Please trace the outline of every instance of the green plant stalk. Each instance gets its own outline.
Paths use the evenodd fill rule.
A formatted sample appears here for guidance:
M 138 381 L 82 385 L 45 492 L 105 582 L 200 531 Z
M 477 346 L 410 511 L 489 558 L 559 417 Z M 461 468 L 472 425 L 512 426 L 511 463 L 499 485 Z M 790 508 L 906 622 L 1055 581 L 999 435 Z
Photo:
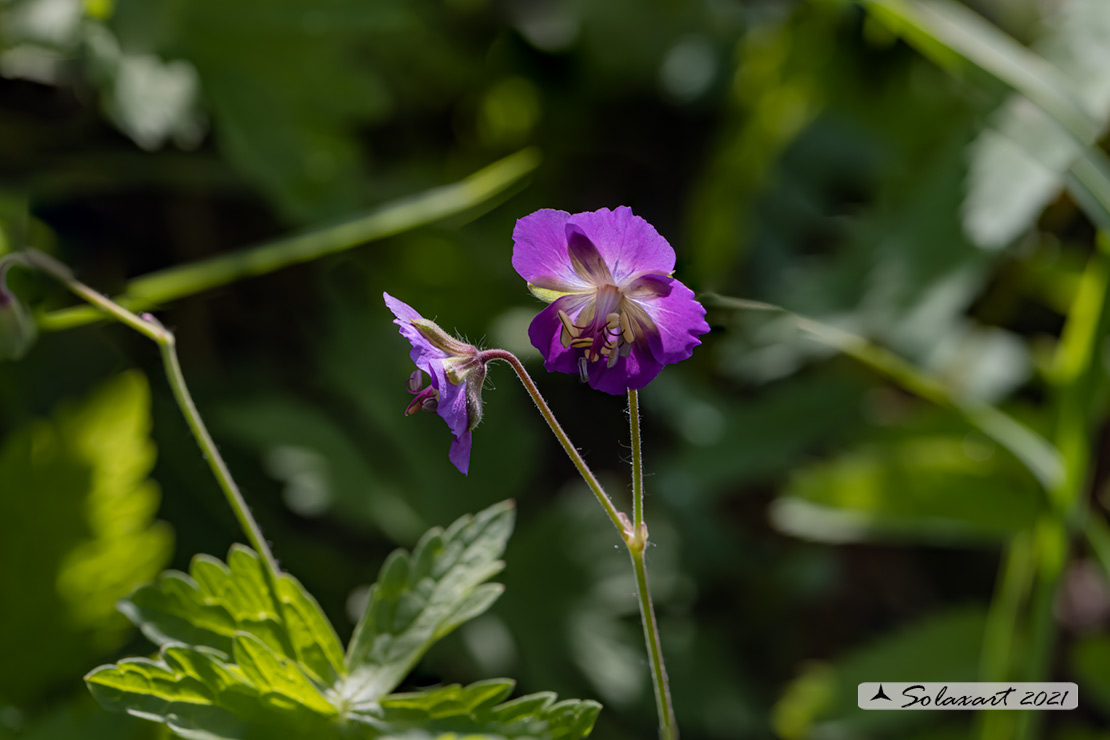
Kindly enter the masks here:
M 1051 506 L 1043 512 L 1035 527 L 1035 546 L 1036 578 L 1029 610 L 1029 655 L 1021 679 L 1029 681 L 1045 680 L 1058 631 L 1053 607 L 1069 560 L 1073 535 L 1088 517 L 1086 494 L 1091 473 L 1091 453 L 1095 423 L 1091 399 L 1101 378 L 1101 351 L 1110 321 L 1110 234 L 1099 232 L 1098 249 L 1088 262 L 1058 346 L 1052 376 L 1057 413 L 1055 442 L 1064 459 L 1066 473 L 1059 485 L 1050 491 Z M 1040 713 L 1019 713 L 1017 738 L 1035 738 L 1043 718 L 1031 716 Z
M 21 254 L 25 264 L 44 272 L 60 282 L 74 294 L 153 341 L 159 346 L 169 383 L 175 399 L 238 521 L 253 548 L 264 560 L 270 587 L 279 611 L 281 607 L 277 583 L 280 573 L 277 563 L 206 427 L 187 388 L 176 353 L 174 335 L 151 316 L 141 317 L 93 290 L 75 278 L 69 268 L 37 250 L 29 249 Z
M 643 470 L 641 452 L 641 440 L 639 407 L 637 390 L 629 389 L 628 394 L 630 429 L 633 505 L 633 530 L 638 530 L 643 520 Z
M 635 571 L 640 610 L 645 641 L 650 657 L 650 667 L 660 726 L 660 739 L 665 740 L 677 740 L 678 732 L 662 650 L 656 617 L 647 578 L 645 553 L 648 542 L 648 530 L 643 518 L 643 473 L 638 394 L 637 390 L 629 389 L 628 394 L 630 423 L 632 479 L 633 483 L 633 524 L 631 536 L 624 537 Z
M 537 149 L 527 148 L 491 164 L 461 181 L 389 203 L 365 215 L 305 233 L 282 238 L 196 262 L 173 267 L 137 278 L 128 283 L 124 293 L 112 300 L 119 306 L 134 311 L 149 310 L 174 300 L 225 285 L 244 278 L 261 275 L 403 232 L 475 208 L 502 193 L 538 166 L 541 158 Z M 40 318 L 39 325 L 42 330 L 62 330 L 103 320 L 103 314 L 92 307 L 77 307 L 52 312 Z
M 634 390 L 629 390 L 629 404 L 633 451 L 632 455 L 635 523 L 617 509 L 559 423 L 534 382 L 518 358 L 507 350 L 493 349 L 480 352 L 479 359 L 484 362 L 501 359 L 511 366 L 547 424 L 617 530 L 629 552 L 635 573 L 646 646 L 648 651 L 660 725 L 660 737 L 664 740 L 677 740 L 678 736 L 653 605 L 649 591 L 644 553 L 648 540 L 648 533 L 642 517 L 642 465 L 639 426 L 638 398 Z
M 630 525 L 627 516 L 617 509 L 579 452 L 560 425 L 537 387 L 518 358 L 509 351 L 500 349 L 483 350 L 479 356 L 480 361 L 503 360 L 511 366 L 543 418 L 614 525 L 623 539 L 629 531 Z

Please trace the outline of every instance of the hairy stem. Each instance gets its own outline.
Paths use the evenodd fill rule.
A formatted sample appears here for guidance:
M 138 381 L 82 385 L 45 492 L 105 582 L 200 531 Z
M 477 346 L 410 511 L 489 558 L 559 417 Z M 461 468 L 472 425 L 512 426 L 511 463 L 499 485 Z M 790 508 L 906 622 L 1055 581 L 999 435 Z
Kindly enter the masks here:
M 638 395 L 637 391 L 629 388 L 628 394 L 630 429 L 633 497 L 633 527 L 637 531 L 643 521 L 643 475 L 641 451 L 641 440 Z
M 507 362 L 513 369 L 544 419 L 586 483 L 593 493 L 618 531 L 624 537 L 629 529 L 627 516 L 618 511 L 580 454 L 556 419 L 539 390 L 519 359 L 508 350 L 492 349 L 481 352 L 480 357 L 481 361 L 501 360 Z
M 79 297 L 152 340 L 158 345 L 161 352 L 168 380 L 175 399 L 238 521 L 253 548 L 265 560 L 268 578 L 276 603 L 281 607 L 277 589 L 278 565 L 231 474 L 206 428 L 187 388 L 176 353 L 174 335 L 150 315 L 139 316 L 92 289 L 75 278 L 69 268 L 37 250 L 29 249 L 22 253 L 26 264 L 50 275 Z
M 643 518 L 643 472 L 638 397 L 637 390 L 628 389 L 632 457 L 633 501 L 633 530 L 631 535 L 624 538 L 632 561 L 635 574 L 645 641 L 650 657 L 650 666 L 660 726 L 660 736 L 662 740 L 677 740 L 678 734 L 656 618 L 647 578 L 645 555 L 648 539 L 648 530 Z

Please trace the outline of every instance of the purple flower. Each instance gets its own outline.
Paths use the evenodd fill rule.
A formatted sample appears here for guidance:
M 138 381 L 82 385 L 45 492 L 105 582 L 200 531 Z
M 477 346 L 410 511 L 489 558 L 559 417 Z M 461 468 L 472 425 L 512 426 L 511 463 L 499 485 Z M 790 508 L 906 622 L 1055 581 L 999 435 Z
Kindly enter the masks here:
M 615 395 L 647 385 L 665 366 L 690 357 L 700 335 L 709 332 L 704 309 L 686 286 L 672 277 L 676 253 L 649 223 L 634 215 L 628 207 L 575 214 L 545 208 L 519 220 L 514 230 L 513 268 L 527 281 L 531 293 L 551 304 L 534 319 L 529 328 L 530 341 L 544 356 L 546 370 L 577 374 L 595 388 Z
M 400 333 L 412 344 L 411 359 L 417 367 L 408 380 L 408 390 L 415 396 L 404 412 L 409 415 L 421 410 L 435 411 L 444 419 L 455 438 L 449 450 L 449 459 L 464 475 L 468 472 L 472 431 L 480 421 L 482 412 L 481 393 L 486 373 L 485 363 L 479 358 L 479 349 L 448 334 L 433 322 L 425 319 L 408 305 L 383 292 L 385 303 L 396 317 L 394 321 L 400 328 Z M 430 377 L 430 386 L 422 388 L 424 372 Z

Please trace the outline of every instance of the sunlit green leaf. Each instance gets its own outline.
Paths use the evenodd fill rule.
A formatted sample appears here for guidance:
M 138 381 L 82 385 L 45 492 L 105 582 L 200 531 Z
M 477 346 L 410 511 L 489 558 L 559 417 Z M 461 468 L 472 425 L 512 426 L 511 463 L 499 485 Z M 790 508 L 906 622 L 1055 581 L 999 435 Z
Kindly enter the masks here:
M 145 378 L 130 372 L 108 383 L 82 403 L 60 409 L 50 421 L 42 420 L 9 435 L 0 447 L 0 580 L 3 603 L 19 607 L 0 609 L 0 649 L 6 665 L 20 668 L 0 674 L 0 702 L 17 702 L 86 667 L 91 658 L 118 647 L 128 633 L 127 623 L 115 613 L 115 603 L 138 584 L 153 578 L 169 557 L 172 535 L 167 525 L 154 521 L 160 496 L 156 485 L 147 478 L 156 454 L 149 438 L 150 398 Z
M 500 559 L 513 525 L 515 511 L 512 502 L 503 502 L 472 516 L 462 517 L 446 530 L 432 529 L 422 538 L 411 555 L 401 549 L 392 553 L 383 566 L 377 583 L 372 587 L 369 602 L 347 652 L 347 666 L 351 675 L 342 689 L 345 698 L 357 706 L 372 704 L 399 684 L 429 647 L 464 621 L 484 612 L 504 588 L 498 584 L 482 584 L 505 567 Z
M 332 686 L 344 673 L 342 648 L 334 630 L 316 602 L 291 575 L 283 573 L 279 581 L 281 605 L 274 604 L 261 560 L 249 548 L 232 546 L 227 565 L 206 555 L 198 555 L 193 559 L 189 575 L 173 571 L 162 574 L 156 584 L 141 587 L 120 603 L 120 608 L 153 641 L 161 645 L 178 643 L 211 649 L 226 657 L 234 653 L 238 633 L 248 633 L 279 654 L 298 661 L 319 681 Z

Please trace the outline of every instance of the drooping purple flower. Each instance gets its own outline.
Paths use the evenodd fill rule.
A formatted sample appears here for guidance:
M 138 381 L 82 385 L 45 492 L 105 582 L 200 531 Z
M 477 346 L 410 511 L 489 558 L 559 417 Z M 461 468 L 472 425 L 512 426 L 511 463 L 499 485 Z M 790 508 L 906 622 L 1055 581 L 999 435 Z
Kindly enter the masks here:
M 519 220 L 514 230 L 513 268 L 528 282 L 529 291 L 549 304 L 532 322 L 528 331 L 531 342 L 544 356 L 546 370 L 577 374 L 594 388 L 616 395 L 645 386 L 667 365 L 689 358 L 701 335 L 709 331 L 704 309 L 691 290 L 671 276 L 675 265 L 675 252 L 650 224 L 626 207 L 575 214 L 545 208 Z
M 449 459 L 464 475 L 468 472 L 472 431 L 480 421 L 482 412 L 481 393 L 486 373 L 485 363 L 480 359 L 478 349 L 448 334 L 435 323 L 424 318 L 408 305 L 394 298 L 387 293 L 383 293 L 385 303 L 394 315 L 401 334 L 412 344 L 411 359 L 417 368 L 408 380 L 407 388 L 414 396 L 405 411 L 408 416 L 422 410 L 434 411 L 444 419 L 455 438 L 450 446 Z M 430 385 L 422 388 L 424 372 L 430 377 Z

